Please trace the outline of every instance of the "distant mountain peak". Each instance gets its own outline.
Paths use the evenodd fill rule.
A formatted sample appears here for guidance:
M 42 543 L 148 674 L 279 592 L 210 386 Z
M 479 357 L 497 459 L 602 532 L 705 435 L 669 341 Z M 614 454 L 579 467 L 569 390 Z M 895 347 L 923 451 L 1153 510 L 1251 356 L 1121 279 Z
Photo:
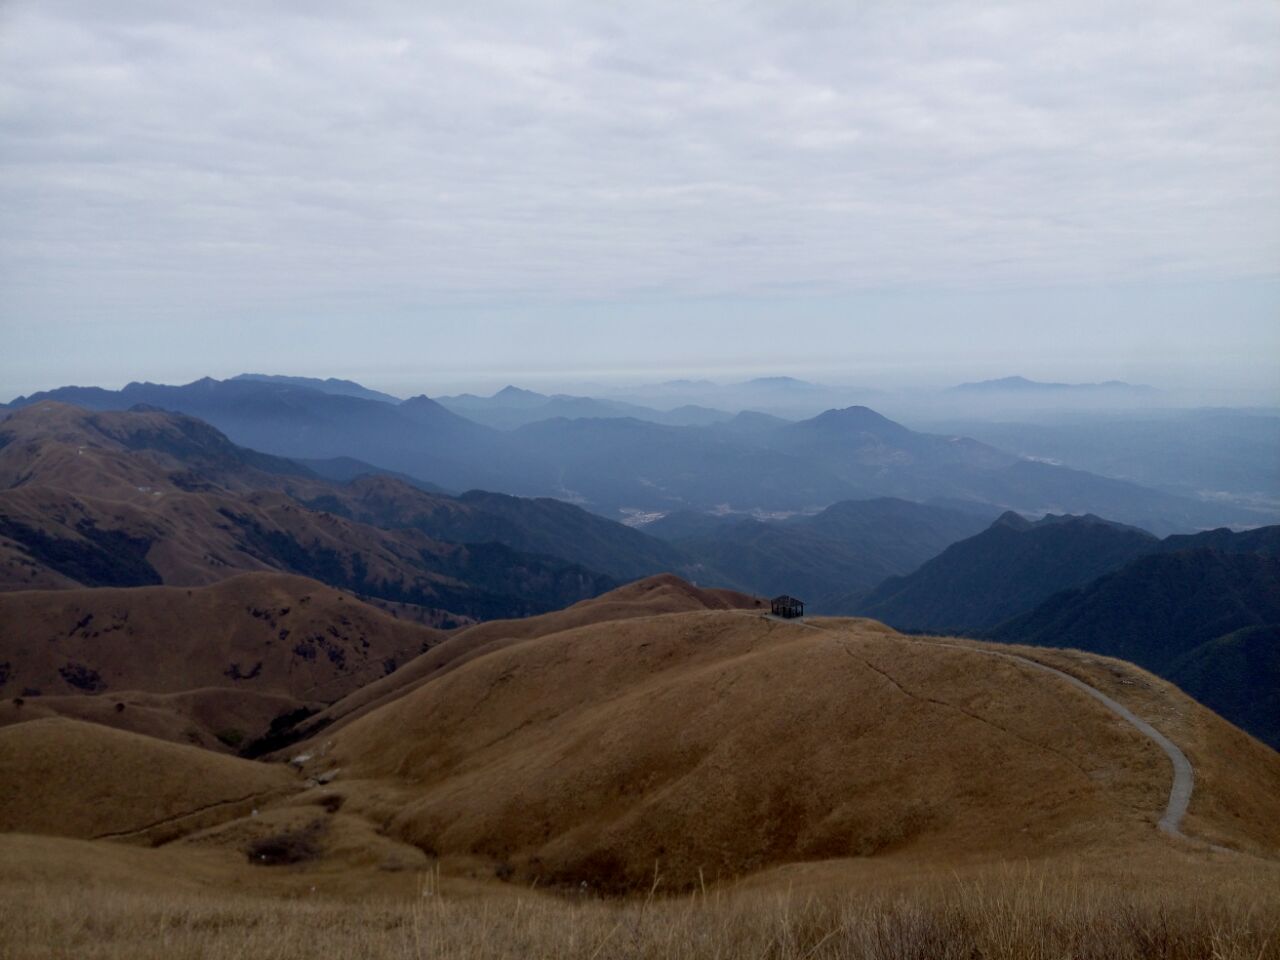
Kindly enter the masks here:
M 493 394 L 492 399 L 506 402 L 529 403 L 541 403 L 547 401 L 548 397 L 537 392 L 512 385 L 508 385 Z
M 1018 375 L 960 384 L 950 390 L 962 392 L 1037 392 L 1060 391 L 1122 391 L 1147 393 L 1155 391 L 1150 385 L 1134 384 L 1118 380 L 1111 380 L 1102 382 L 1074 383 L 1037 381 Z
M 744 382 L 741 386 L 760 387 L 801 391 L 814 391 L 822 389 L 819 385 L 789 376 L 769 376 L 756 378 Z
M 806 424 L 819 429 L 855 430 L 880 434 L 889 433 L 909 433 L 908 429 L 867 406 L 856 405 L 844 408 L 830 409 L 807 421 L 801 421 L 802 425 Z
M 1007 511 L 1002 514 L 994 521 L 993 526 L 998 526 L 1010 528 L 1020 532 L 1032 529 L 1034 525 L 1031 521 L 1014 511 Z
M 425 394 L 421 394 L 407 398 L 401 402 L 401 406 L 408 410 L 416 408 L 421 409 L 430 409 L 437 408 L 444 410 L 445 408 L 435 400 Z

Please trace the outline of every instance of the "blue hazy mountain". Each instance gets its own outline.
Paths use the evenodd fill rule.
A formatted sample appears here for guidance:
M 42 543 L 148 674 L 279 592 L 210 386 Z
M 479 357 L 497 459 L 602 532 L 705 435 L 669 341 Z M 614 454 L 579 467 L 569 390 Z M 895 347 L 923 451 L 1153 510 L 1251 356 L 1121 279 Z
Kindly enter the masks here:
M 234 381 L 246 380 L 313 389 L 326 393 L 344 396 L 349 396 L 397 404 L 401 402 L 400 398 L 379 391 L 373 390 L 353 381 L 335 378 L 318 378 L 246 373 L 230 379 Z
M 1257 514 L 1237 505 L 1203 502 L 1060 465 L 1032 461 L 968 437 L 916 432 L 864 406 L 833 409 L 798 422 L 749 413 L 707 426 L 672 426 L 629 417 L 557 417 L 502 431 L 475 422 L 422 395 L 396 405 L 281 383 L 246 380 L 218 381 L 208 378 L 181 386 L 134 383 L 117 392 L 74 386 L 14 401 L 18 408 L 44 396 L 97 409 L 124 409 L 143 404 L 190 414 L 210 423 L 239 444 L 281 456 L 310 460 L 349 457 L 453 490 L 484 489 L 511 494 L 558 497 L 613 518 L 632 512 L 709 511 L 725 505 L 737 512 L 815 512 L 840 501 L 881 497 L 978 505 L 1034 515 L 1095 513 L 1163 535 L 1225 524 L 1257 522 Z

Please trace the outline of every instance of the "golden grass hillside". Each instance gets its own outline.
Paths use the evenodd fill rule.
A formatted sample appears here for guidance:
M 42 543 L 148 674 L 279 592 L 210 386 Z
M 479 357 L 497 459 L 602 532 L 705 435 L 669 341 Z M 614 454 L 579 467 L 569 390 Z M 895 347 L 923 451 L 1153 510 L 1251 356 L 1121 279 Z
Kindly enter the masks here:
M 1197 784 L 1183 842 L 1155 829 L 1170 788 L 1168 759 L 1138 732 L 1074 687 L 1031 666 L 990 656 L 996 646 L 944 638 L 908 638 L 867 620 L 782 623 L 733 606 L 744 598 L 700 593 L 673 578 L 656 578 L 539 621 L 482 625 L 466 644 L 461 633 L 425 654 L 412 682 L 383 692 L 290 753 L 308 755 L 301 778 L 283 764 L 252 763 L 58 719 L 0 729 L 0 784 L 22 781 L 29 794 L 0 791 L 0 829 L 26 831 L 0 833 L 0 957 L 189 958 L 359 956 L 375 958 L 658 957 L 885 958 L 1151 958 L 1280 958 L 1280 757 L 1151 676 L 1121 662 L 1070 651 L 1024 651 L 1105 690 L 1174 737 L 1196 764 Z M 311 846 L 297 862 L 267 867 L 251 851 L 301 837 Z M 244 789 L 256 814 L 225 798 Z M 124 831 L 116 841 L 74 839 Z
M 48 834 L 89 839 L 110 838 L 145 843 L 158 843 L 222 821 L 249 814 L 255 806 L 296 791 L 299 780 L 286 766 L 262 764 L 109 728 L 61 718 L 48 718 L 0 728 L 0 832 Z
M 349 721 L 410 692 L 435 677 L 455 669 L 479 657 L 525 641 L 577 627 L 673 613 L 706 610 L 760 610 L 763 601 L 732 590 L 699 588 L 673 575 L 665 574 L 639 580 L 558 611 L 522 619 L 487 621 L 456 632 L 395 673 L 364 686 L 307 721 L 315 730 L 332 725 L 334 730 Z
M 337 730 L 316 736 L 311 771 L 333 770 L 350 806 L 391 835 L 443 858 L 475 858 L 514 878 L 616 891 L 645 889 L 657 868 L 671 887 L 690 888 L 791 863 L 889 858 L 946 863 L 1047 856 L 1085 850 L 1134 850 L 1168 843 L 1154 828 L 1170 790 L 1169 762 L 1150 741 L 1088 696 L 1041 671 L 962 646 L 911 641 L 872 621 L 851 621 L 817 629 L 736 611 L 700 611 L 590 624 L 510 642 L 429 677 L 414 689 Z M 1274 854 L 1280 756 L 1248 739 L 1244 756 L 1215 761 L 1208 784 L 1237 763 L 1251 803 L 1234 804 L 1231 815 L 1199 795 L 1192 805 L 1220 841 Z M 1204 737 L 1203 760 L 1218 747 L 1236 749 L 1238 732 L 1168 686 L 1156 691 L 1162 708 L 1194 718 Z

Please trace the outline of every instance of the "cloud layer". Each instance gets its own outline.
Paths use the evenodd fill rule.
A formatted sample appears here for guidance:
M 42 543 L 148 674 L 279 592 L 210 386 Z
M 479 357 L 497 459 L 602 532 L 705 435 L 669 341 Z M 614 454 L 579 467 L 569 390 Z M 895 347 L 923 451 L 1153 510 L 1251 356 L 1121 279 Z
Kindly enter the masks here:
M 198 323 L 248 310 L 281 317 L 336 310 L 374 318 L 397 311 L 478 303 L 847 293 L 854 290 L 1236 279 L 1274 276 L 1280 254 L 1280 7 L 1268 0 L 1034 3 L 485 3 L 186 3 L 11 0 L 0 12 L 0 321 L 15 328 L 120 316 Z

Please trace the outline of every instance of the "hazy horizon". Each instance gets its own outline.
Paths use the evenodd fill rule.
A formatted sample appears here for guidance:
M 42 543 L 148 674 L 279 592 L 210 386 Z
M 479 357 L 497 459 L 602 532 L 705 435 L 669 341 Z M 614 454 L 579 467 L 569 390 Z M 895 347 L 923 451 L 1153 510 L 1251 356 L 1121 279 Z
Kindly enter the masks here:
M 1143 2 L 972 6 L 947 0 L 920 10 L 823 4 L 611 7 L 567 1 L 536 10 L 499 3 L 447 13 L 392 1 L 303 12 L 278 4 L 173 5 L 10 2 L 0 7 L 0 321 L 5 337 L 0 384 L 11 396 L 70 383 L 119 385 L 134 379 L 179 382 L 252 370 L 350 378 L 396 393 L 480 391 L 514 381 L 531 386 L 781 374 L 895 390 L 1017 374 L 1057 381 L 1130 380 L 1188 395 L 1280 404 L 1280 8 L 1260 0 L 1214 4 Z

